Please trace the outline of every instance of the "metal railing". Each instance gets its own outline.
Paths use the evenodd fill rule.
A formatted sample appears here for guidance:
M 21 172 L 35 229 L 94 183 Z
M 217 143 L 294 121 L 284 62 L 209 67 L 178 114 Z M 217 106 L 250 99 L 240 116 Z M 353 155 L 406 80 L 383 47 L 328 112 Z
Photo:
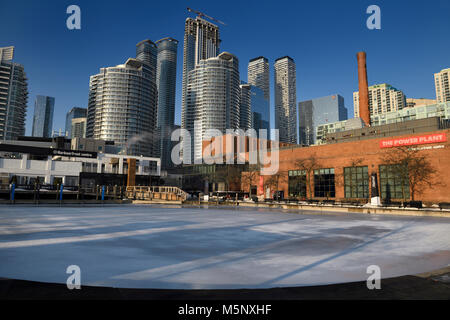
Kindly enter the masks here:
M 141 200 L 156 200 L 179 201 L 185 201 L 187 198 L 187 193 L 181 189 L 177 187 L 167 186 L 127 186 L 126 189 L 125 195 L 128 199 Z

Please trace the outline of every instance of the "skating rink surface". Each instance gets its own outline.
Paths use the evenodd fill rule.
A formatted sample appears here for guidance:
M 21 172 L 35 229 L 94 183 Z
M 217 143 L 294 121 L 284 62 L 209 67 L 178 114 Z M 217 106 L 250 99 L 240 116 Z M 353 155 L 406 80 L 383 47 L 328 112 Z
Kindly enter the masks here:
M 69 275 L 65 272 L 69 265 L 78 265 L 81 271 L 81 285 L 106 286 L 132 288 L 203 289 L 261 288 L 316 285 L 368 280 L 367 267 L 372 265 L 380 266 L 382 278 L 427 272 L 450 265 L 450 219 L 417 217 L 346 214 L 316 215 L 254 209 L 214 208 L 190 208 L 137 205 L 128 205 L 96 207 L 42 207 L 1 205 L 0 210 L 0 277 L 56 283 L 65 283 Z

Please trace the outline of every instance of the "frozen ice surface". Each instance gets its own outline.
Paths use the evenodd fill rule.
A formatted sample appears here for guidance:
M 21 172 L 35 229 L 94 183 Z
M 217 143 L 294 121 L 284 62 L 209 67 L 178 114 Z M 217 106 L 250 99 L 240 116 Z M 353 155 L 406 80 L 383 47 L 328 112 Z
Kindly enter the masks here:
M 168 207 L 143 205 L 125 205 L 98 207 L 36 207 L 18 206 L 0 206 L 0 277 L 48 282 L 67 283 L 66 267 L 77 264 L 81 269 L 81 285 L 139 288 L 171 288 L 176 289 L 219 288 L 262 288 L 286 286 L 302 286 L 366 280 L 368 265 L 378 265 L 384 278 L 429 271 L 448 266 L 450 262 L 450 219 L 436 218 L 350 214 L 316 215 L 258 209 Z

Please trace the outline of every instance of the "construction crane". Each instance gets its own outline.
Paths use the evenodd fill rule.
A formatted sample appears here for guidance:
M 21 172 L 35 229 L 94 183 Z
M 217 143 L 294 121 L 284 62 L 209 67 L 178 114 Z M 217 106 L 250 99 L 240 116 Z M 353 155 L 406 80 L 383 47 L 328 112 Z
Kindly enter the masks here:
M 205 17 L 211 20 L 219 23 L 223 25 L 227 25 L 225 23 L 221 21 L 207 15 L 203 13 L 196 10 L 192 9 L 188 7 L 187 10 L 190 12 L 196 13 L 198 17 L 201 17 L 199 18 Z

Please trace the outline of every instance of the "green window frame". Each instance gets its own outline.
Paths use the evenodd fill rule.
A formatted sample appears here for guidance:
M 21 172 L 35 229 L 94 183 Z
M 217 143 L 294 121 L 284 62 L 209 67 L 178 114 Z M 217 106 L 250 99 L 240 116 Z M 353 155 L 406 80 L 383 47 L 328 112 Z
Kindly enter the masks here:
M 402 183 L 402 177 L 397 173 L 401 171 L 398 169 L 400 165 L 380 165 L 379 168 L 381 199 L 403 199 L 403 191 L 405 194 L 405 199 L 410 199 L 410 191 L 409 182 L 407 178 Z
M 358 198 L 365 199 L 369 198 L 369 181 L 368 166 L 356 166 L 352 167 L 344 167 L 344 192 L 345 198 L 351 198 L 356 199 Z

